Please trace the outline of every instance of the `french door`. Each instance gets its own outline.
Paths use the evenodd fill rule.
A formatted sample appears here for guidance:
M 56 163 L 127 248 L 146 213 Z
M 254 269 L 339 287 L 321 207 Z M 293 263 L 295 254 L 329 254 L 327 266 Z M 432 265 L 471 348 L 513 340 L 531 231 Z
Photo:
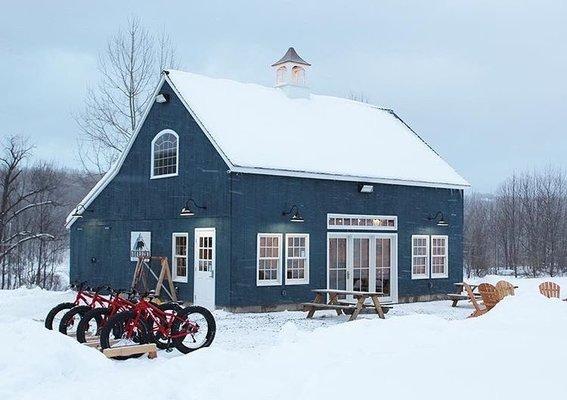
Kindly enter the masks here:
M 377 292 L 382 293 L 382 300 L 389 302 L 397 302 L 397 233 L 328 233 L 328 288 L 348 290 Z

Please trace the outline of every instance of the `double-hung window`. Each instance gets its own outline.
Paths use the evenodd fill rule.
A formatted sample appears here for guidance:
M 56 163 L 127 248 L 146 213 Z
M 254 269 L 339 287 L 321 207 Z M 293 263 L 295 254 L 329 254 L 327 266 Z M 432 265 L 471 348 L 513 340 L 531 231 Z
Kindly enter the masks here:
M 172 269 L 173 271 L 172 276 L 173 280 L 181 282 L 187 282 L 188 272 L 188 233 L 173 233 L 172 238 Z
M 412 235 L 412 279 L 425 279 L 429 278 L 429 236 L 425 235 Z
M 290 285 L 295 284 L 309 284 L 309 234 L 286 234 L 286 262 L 285 266 L 286 274 L 285 283 Z
M 444 235 L 412 235 L 412 279 L 443 278 L 448 278 L 448 236 Z
M 260 286 L 281 285 L 282 280 L 282 252 L 283 242 L 282 244 L 283 234 L 259 233 L 257 239 L 257 285 Z
M 444 278 L 448 277 L 448 236 L 442 235 L 431 235 L 431 278 Z

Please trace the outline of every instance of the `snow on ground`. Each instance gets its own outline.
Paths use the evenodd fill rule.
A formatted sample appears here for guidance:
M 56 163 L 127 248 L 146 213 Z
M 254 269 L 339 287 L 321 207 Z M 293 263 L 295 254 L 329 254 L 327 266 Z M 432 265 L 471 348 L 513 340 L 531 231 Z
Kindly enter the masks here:
M 52 306 L 73 297 L 72 292 L 47 292 L 36 288 L 0 292 L 0 342 L 3 346 L 0 362 L 0 399 L 139 398 L 150 395 L 155 399 L 278 399 L 353 398 L 359 396 L 431 399 L 455 398 L 464 399 L 525 399 L 566 396 L 567 392 L 564 371 L 567 360 L 567 303 L 538 295 L 537 286 L 543 279 L 508 279 L 520 286 L 516 296 L 506 298 L 487 315 L 474 319 L 466 319 L 473 309 L 466 303 L 452 309 L 448 301 L 396 305 L 383 321 L 372 315 L 363 315 L 356 321 L 348 322 L 330 312 L 320 312 L 314 320 L 306 320 L 303 312 L 283 312 L 259 314 L 237 314 L 215 311 L 219 330 L 212 347 L 187 355 L 161 352 L 155 361 L 144 358 L 121 362 L 109 360 L 97 351 L 78 344 L 71 338 L 44 329 L 42 319 Z M 553 279 L 565 288 L 563 295 L 567 297 L 567 278 Z M 486 277 L 483 281 L 496 282 L 499 277 Z

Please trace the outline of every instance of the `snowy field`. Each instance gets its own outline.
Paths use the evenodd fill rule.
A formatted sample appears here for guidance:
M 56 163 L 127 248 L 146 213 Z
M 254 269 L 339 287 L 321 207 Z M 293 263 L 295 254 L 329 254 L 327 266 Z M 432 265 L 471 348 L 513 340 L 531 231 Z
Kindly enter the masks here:
M 330 312 L 318 312 L 314 320 L 306 320 L 304 312 L 283 312 L 260 314 L 233 314 L 221 311 L 215 311 L 218 326 L 217 335 L 212 347 L 188 355 L 160 352 L 156 360 L 144 358 L 119 362 L 107 359 L 100 353 L 58 333 L 44 330 L 42 320 L 50 308 L 73 297 L 72 292 L 48 292 L 37 289 L 30 290 L 0 291 L 0 342 L 3 346 L 0 358 L 0 399 L 46 399 L 143 398 L 149 395 L 153 399 L 342 399 L 359 397 L 413 399 L 509 399 L 564 398 L 567 394 L 565 371 L 567 364 L 567 303 L 545 298 L 538 293 L 537 286 L 543 279 L 507 279 L 519 285 L 516 296 L 506 298 L 486 315 L 475 319 L 465 319 L 473 310 L 467 302 L 453 309 L 448 301 L 396 305 L 383 321 L 372 315 L 361 315 L 357 321 L 346 323 L 346 317 L 338 317 Z M 567 297 L 567 278 L 552 279 L 563 287 L 562 297 Z M 495 283 L 498 277 L 488 277 L 483 280 Z

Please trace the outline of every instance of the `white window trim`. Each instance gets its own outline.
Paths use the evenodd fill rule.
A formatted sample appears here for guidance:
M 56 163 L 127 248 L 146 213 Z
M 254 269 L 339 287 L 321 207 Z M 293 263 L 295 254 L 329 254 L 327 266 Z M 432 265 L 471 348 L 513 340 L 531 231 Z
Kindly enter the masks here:
M 411 278 L 416 280 L 419 279 L 429 279 L 430 269 L 430 237 L 427 235 L 412 235 L 411 238 Z M 419 239 L 422 238 L 426 239 L 426 263 L 425 274 L 414 274 L 414 239 Z
M 180 156 L 179 151 L 179 137 L 176 132 L 170 129 L 164 129 L 156 134 L 151 143 L 151 149 L 150 160 L 151 158 L 150 167 L 150 179 L 158 179 L 171 177 L 178 176 L 179 170 L 179 160 Z M 167 133 L 172 133 L 176 138 L 176 172 L 172 174 L 154 175 L 154 146 L 157 139 L 161 136 Z
M 431 235 L 430 245 L 432 249 L 433 243 L 433 239 L 445 239 L 445 254 L 444 271 L 446 272 L 439 274 L 438 272 L 437 274 L 433 273 L 432 268 L 433 263 L 432 261 L 434 256 L 431 250 L 431 260 L 430 264 L 431 272 L 431 278 L 448 278 L 448 261 L 449 239 L 448 235 Z
M 327 213 L 327 229 L 332 230 L 354 230 L 377 231 L 396 231 L 398 228 L 398 223 L 397 216 L 391 215 L 367 215 L 351 214 L 347 214 Z M 345 225 L 329 225 L 330 218 L 348 218 L 371 219 L 394 219 L 394 226 L 367 226 Z
M 283 234 L 273 233 L 257 233 L 257 253 L 256 274 L 256 278 L 257 286 L 277 286 L 282 284 L 282 266 L 283 262 L 282 258 L 284 242 L 283 244 Z M 279 249 L 278 253 L 279 261 L 277 273 L 277 279 L 273 280 L 259 280 L 260 242 L 260 237 L 279 237 Z
M 172 272 L 172 280 L 176 282 L 186 283 L 188 282 L 189 268 L 189 258 L 188 254 L 189 244 L 189 237 L 188 233 L 184 232 L 176 232 L 172 234 L 172 256 L 171 260 L 172 260 L 171 266 Z M 177 267 L 175 257 L 176 259 L 176 243 L 175 241 L 176 237 L 186 237 L 186 277 L 177 277 Z
M 309 234 L 295 233 L 289 233 L 285 235 L 285 247 L 286 251 L 285 258 L 285 285 L 292 285 L 309 284 L 309 249 L 310 243 L 309 238 Z M 287 279 L 288 265 L 288 238 L 295 238 L 293 237 L 305 238 L 305 257 L 304 274 L 304 278 L 300 279 Z

